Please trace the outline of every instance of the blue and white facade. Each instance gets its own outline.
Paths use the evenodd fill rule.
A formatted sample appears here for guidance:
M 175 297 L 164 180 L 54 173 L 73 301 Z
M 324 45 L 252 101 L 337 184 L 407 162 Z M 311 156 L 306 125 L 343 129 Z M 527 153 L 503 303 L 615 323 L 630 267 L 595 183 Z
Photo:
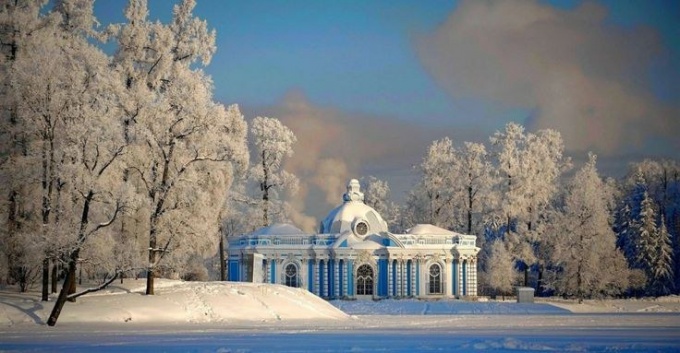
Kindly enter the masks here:
M 460 234 L 430 225 L 417 225 L 403 234 L 390 234 L 386 223 L 374 209 L 366 205 L 357 180 L 353 179 L 349 183 L 341 205 L 334 209 L 321 223 L 319 234 L 306 234 L 291 224 L 275 224 L 241 236 L 228 238 L 228 276 L 230 281 L 246 281 L 283 284 L 296 287 L 303 287 L 323 298 L 392 298 L 415 297 L 424 298 L 477 296 L 477 255 L 480 249 L 475 246 L 476 236 Z

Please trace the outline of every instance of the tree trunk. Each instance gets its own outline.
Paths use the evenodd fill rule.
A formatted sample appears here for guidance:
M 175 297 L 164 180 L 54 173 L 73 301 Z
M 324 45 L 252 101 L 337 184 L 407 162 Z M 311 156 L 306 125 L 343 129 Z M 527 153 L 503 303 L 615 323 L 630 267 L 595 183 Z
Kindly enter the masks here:
M 148 268 L 147 271 L 146 295 L 154 295 L 154 275 L 155 277 L 154 271 L 152 268 Z
M 67 274 L 68 277 L 71 277 L 69 281 L 70 284 L 66 294 L 68 295 L 76 293 L 76 274 L 77 262 L 77 258 L 76 258 L 73 272 L 69 271 Z M 71 302 L 75 302 L 77 300 L 74 298 L 73 298 L 66 299 Z
M 263 226 L 266 227 L 269 225 L 269 220 L 268 216 L 269 210 L 268 211 L 269 203 L 269 190 L 270 186 L 268 183 L 269 179 L 268 170 L 266 163 L 266 155 L 264 150 L 262 154 L 263 181 L 261 183 L 261 190 L 263 193 L 262 197 L 263 203 Z
M 147 276 L 146 295 L 154 295 L 154 284 L 155 270 L 157 250 L 156 237 L 156 231 L 153 227 L 150 231 L 149 254 L 149 264 L 147 268 Z
M 55 260 L 53 260 L 52 270 L 51 277 L 51 293 L 57 293 L 58 279 L 58 262 Z
M 47 323 L 50 326 L 54 326 L 56 323 L 65 303 L 68 298 L 69 293 L 72 288 L 75 289 L 75 281 L 76 263 L 79 257 L 80 246 L 84 241 L 86 237 L 85 231 L 88 223 L 89 205 L 94 196 L 94 192 L 90 190 L 85 198 L 78 237 L 78 246 L 70 253 L 68 264 L 68 272 L 64 284 L 51 313 Z M 72 301 L 76 301 L 74 297 Z
M 54 152 L 54 138 L 52 128 L 51 119 L 48 119 L 47 125 L 42 135 L 43 139 L 42 158 L 42 179 L 41 183 L 43 195 L 42 198 L 42 222 L 45 227 L 50 223 L 50 214 L 52 210 L 53 187 L 54 181 L 54 167 L 55 163 Z M 42 269 L 42 301 L 48 301 L 49 287 L 49 257 L 45 253 L 46 258 L 43 260 Z
M 473 192 L 472 186 L 468 186 L 468 202 L 467 223 L 467 234 L 472 234 L 472 215 L 473 199 L 473 195 L 472 190 Z
M 50 315 L 47 322 L 48 326 L 52 326 L 56 325 L 56 323 L 65 304 L 68 297 L 68 292 L 72 285 L 75 280 L 76 260 L 78 257 L 79 250 L 74 250 L 69 260 L 68 267 L 68 274 L 67 274 L 62 288 L 56 302 Z
M 49 260 L 48 258 L 44 258 L 42 262 L 42 296 L 41 300 L 44 301 L 48 301 L 49 299 Z
M 468 184 L 468 234 L 472 234 L 472 205 L 473 203 L 472 184 Z M 470 179 L 472 178 L 472 174 L 468 172 L 468 178 Z
M 220 236 L 219 246 L 220 270 L 220 279 L 221 281 L 225 281 L 227 280 L 226 273 L 225 252 L 224 245 L 224 236 L 220 228 L 219 236 Z
M 543 296 L 543 274 L 544 270 L 543 265 L 539 265 L 538 270 L 538 278 L 536 292 L 539 297 Z

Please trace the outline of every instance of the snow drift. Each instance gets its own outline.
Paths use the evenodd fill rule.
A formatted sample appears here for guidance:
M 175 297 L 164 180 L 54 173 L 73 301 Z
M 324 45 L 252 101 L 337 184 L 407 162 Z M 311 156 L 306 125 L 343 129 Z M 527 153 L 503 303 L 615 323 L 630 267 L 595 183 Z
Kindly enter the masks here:
M 241 322 L 270 322 L 288 320 L 343 320 L 350 317 L 322 299 L 302 289 L 278 285 L 228 282 L 188 282 L 163 280 L 156 283 L 156 296 L 144 296 L 145 280 L 127 280 L 125 285 L 113 285 L 102 291 L 78 298 L 77 302 L 66 304 L 57 324 L 74 323 L 155 323 L 159 324 L 186 323 L 224 323 L 237 324 Z M 54 302 L 42 303 L 38 293 L 25 294 L 4 292 L 0 294 L 0 326 L 13 326 L 19 324 L 45 324 Z

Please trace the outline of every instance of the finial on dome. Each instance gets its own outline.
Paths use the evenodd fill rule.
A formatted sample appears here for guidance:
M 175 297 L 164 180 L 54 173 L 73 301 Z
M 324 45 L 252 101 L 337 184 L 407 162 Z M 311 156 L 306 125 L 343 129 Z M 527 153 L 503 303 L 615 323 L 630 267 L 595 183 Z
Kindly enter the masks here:
M 351 179 L 347 185 L 347 192 L 343 196 L 343 200 L 346 202 L 355 201 L 360 202 L 364 202 L 364 194 L 360 190 L 360 182 L 356 179 Z

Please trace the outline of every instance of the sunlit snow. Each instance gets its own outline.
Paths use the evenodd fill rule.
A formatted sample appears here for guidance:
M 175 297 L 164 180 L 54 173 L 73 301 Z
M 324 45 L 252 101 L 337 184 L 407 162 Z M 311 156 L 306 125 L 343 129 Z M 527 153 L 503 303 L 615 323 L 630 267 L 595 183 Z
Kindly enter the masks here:
M 101 292 L 79 298 L 76 303 L 67 303 L 56 327 L 49 327 L 44 324 L 54 302 L 41 303 L 39 293 L 19 294 L 11 287 L 0 292 L 0 351 L 88 351 L 109 352 L 152 350 L 161 351 L 263 352 L 275 351 L 288 352 L 353 352 L 474 351 L 514 352 L 521 351 L 559 351 L 674 352 L 680 350 L 680 297 L 668 297 L 652 300 L 590 300 L 583 304 L 558 299 L 532 304 L 519 304 L 510 300 L 473 302 L 457 300 L 425 301 L 412 299 L 371 301 L 325 301 L 304 290 L 277 285 L 222 282 L 189 282 L 158 280 L 156 296 L 144 296 L 144 280 L 127 280 L 123 285 L 116 284 Z

